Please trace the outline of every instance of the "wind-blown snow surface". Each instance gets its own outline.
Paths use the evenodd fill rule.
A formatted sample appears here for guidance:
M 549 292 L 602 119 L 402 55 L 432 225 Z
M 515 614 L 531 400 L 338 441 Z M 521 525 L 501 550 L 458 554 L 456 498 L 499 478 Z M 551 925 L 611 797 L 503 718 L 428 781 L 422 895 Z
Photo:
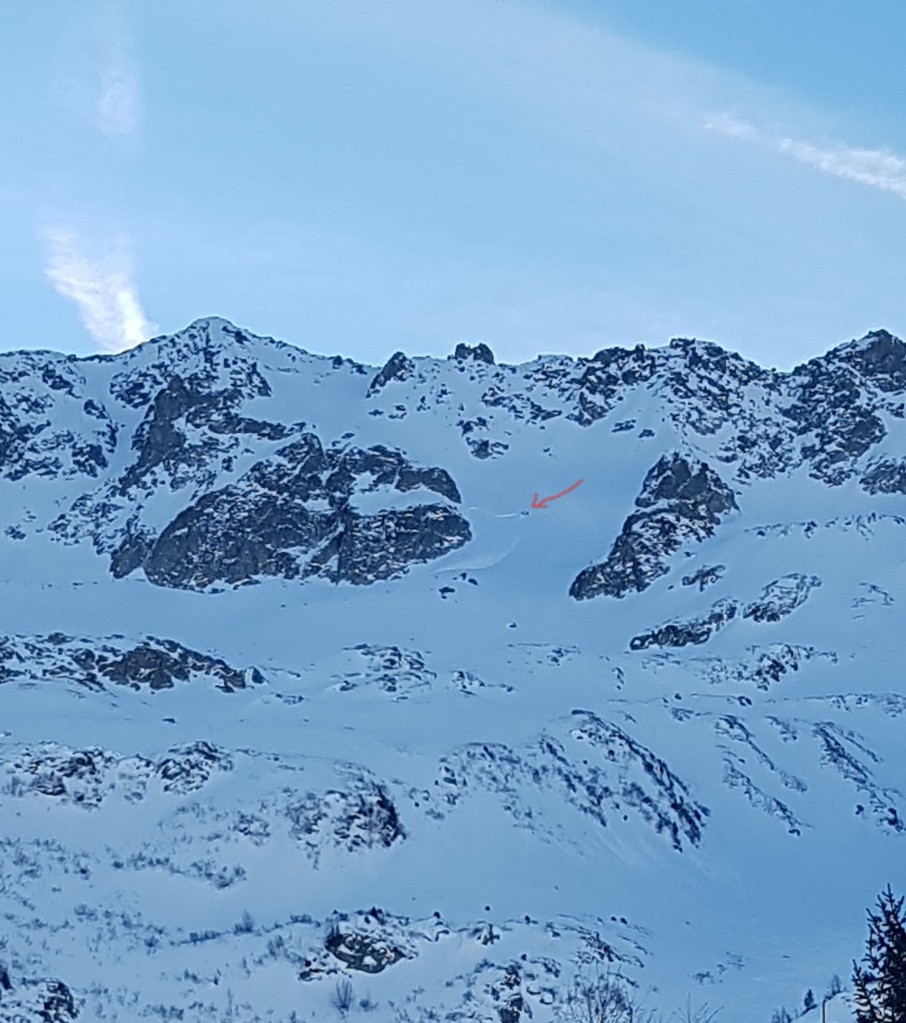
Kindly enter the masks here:
M 903 653 L 906 345 L 879 331 L 786 374 L 764 370 L 701 341 L 498 367 L 484 345 L 442 361 L 394 356 L 383 370 L 315 356 L 212 319 L 119 356 L 82 359 L 35 352 L 0 355 L 0 728 L 0 1020 L 319 1020 L 337 1018 L 337 981 L 352 982 L 352 1014 L 378 1019 L 554 1020 L 581 980 L 619 971 L 665 1019 L 686 1000 L 726 1007 L 722 1019 L 758 1022 L 847 972 L 863 946 L 864 910 L 888 881 L 903 890 L 906 834 Z M 581 481 L 579 488 L 538 510 L 530 502 Z M 838 998 L 828 1018 L 847 1018 Z

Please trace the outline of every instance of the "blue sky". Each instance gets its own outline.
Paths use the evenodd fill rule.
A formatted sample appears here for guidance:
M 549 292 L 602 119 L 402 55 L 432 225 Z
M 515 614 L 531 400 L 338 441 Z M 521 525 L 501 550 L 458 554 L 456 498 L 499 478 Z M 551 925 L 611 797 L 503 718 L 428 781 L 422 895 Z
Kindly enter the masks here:
M 504 361 L 522 361 L 544 351 L 586 354 L 613 344 L 662 344 L 674 336 L 707 337 L 765 364 L 786 368 L 878 326 L 906 334 L 906 78 L 898 69 L 897 41 L 906 38 L 906 6 L 899 0 L 841 4 L 801 0 L 381 0 L 189 0 L 181 4 L 95 0 L 51 7 L 18 1 L 3 14 L 10 56 L 1 66 L 0 153 L 3 348 L 48 347 L 79 353 L 120 350 L 153 333 L 173 332 L 199 316 L 217 315 L 315 351 L 379 363 L 396 349 L 445 356 L 459 340 L 486 340 Z

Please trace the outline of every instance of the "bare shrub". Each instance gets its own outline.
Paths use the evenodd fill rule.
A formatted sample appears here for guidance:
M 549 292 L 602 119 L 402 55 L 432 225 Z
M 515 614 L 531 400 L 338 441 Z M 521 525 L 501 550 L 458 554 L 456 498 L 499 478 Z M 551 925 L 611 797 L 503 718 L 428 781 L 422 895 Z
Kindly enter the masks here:
M 353 1004 L 354 998 L 353 988 L 351 982 L 345 978 L 341 978 L 336 984 L 333 1000 L 334 1007 L 344 1016 L 348 1013 Z
M 569 1023 L 654 1023 L 652 1014 L 641 1007 L 631 982 L 619 974 L 609 973 L 589 979 L 578 979 L 560 1014 L 560 1018 Z

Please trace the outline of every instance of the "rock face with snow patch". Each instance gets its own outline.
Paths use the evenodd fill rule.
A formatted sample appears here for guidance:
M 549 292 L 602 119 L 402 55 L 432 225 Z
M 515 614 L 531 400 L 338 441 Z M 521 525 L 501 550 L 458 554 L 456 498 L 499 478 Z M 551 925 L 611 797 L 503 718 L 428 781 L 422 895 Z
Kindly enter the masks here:
M 822 584 L 818 576 L 809 576 L 803 573 L 791 573 L 770 583 L 763 588 L 758 599 L 747 606 L 742 615 L 757 622 L 776 622 L 793 611 L 807 600 L 811 591 Z
M 656 578 L 668 572 L 667 559 L 688 540 L 700 541 L 713 534 L 721 515 L 737 508 L 734 493 L 705 462 L 691 463 L 677 452 L 660 459 L 647 474 L 635 503 L 639 510 L 628 517 L 606 560 L 582 571 L 571 584 L 570 595 L 580 600 L 602 595 L 622 597 L 631 592 L 643 592 Z
M 122 636 L 85 638 L 74 638 L 59 632 L 44 636 L 0 636 L 0 683 L 18 680 L 72 682 L 90 689 L 99 690 L 111 685 L 158 690 L 171 688 L 178 684 L 204 679 L 210 680 L 218 689 L 229 693 L 252 684 L 261 684 L 265 680 L 257 668 L 242 670 L 231 667 L 223 660 L 185 648 L 175 641 L 150 637 L 140 641 L 128 641 Z
M 880 459 L 870 462 L 860 480 L 861 485 L 869 494 L 890 493 L 906 494 L 906 459 Z
M 795 399 L 786 412 L 803 438 L 802 455 L 810 463 L 812 475 L 831 485 L 839 485 L 854 474 L 859 460 L 886 436 L 885 415 L 901 420 L 904 416 L 903 393 L 906 382 L 906 344 L 884 331 L 875 331 L 859 341 L 842 346 L 823 358 L 814 359 L 794 372 L 792 379 Z
M 375 394 L 393 380 L 405 380 L 413 374 L 413 363 L 403 352 L 399 351 L 392 355 L 385 365 L 373 379 L 368 390 L 369 395 Z
M 72 992 L 62 981 L 55 979 L 37 979 L 16 977 L 15 985 L 6 971 L 2 970 L 0 976 L 0 1023 L 73 1023 L 80 1016 Z
M 636 815 L 659 834 L 665 834 L 675 850 L 699 843 L 708 809 L 696 804 L 681 781 L 662 760 L 614 723 L 602 720 L 591 711 L 576 711 L 568 722 L 558 722 L 557 733 L 547 732 L 523 750 L 514 750 L 500 744 L 479 743 L 463 746 L 441 760 L 440 789 L 444 803 L 453 808 L 474 789 L 491 791 L 499 795 L 508 813 L 522 826 L 545 830 L 544 815 L 537 810 L 543 792 L 551 793 L 601 827 L 615 826 Z M 594 762 L 584 754 L 595 754 Z
M 495 365 L 495 360 L 492 351 L 485 343 L 479 343 L 473 346 L 468 345 L 464 343 L 460 343 L 455 347 L 454 358 L 461 361 L 468 361 L 470 360 L 485 363 L 489 365 Z
M 388 848 L 405 836 L 396 808 L 386 790 L 379 785 L 366 780 L 346 791 L 332 790 L 322 794 L 311 793 L 301 802 L 288 808 L 288 816 L 292 822 L 291 835 L 304 846 L 316 861 L 325 843 L 350 851 L 378 846 Z
M 633 637 L 630 643 L 630 649 L 636 651 L 645 649 L 653 645 L 661 647 L 681 647 L 691 644 L 695 645 L 705 643 L 715 633 L 736 617 L 738 606 L 733 600 L 723 600 L 715 603 L 705 615 L 696 619 L 669 623 Z
M 124 576 L 141 566 L 151 583 L 178 588 L 202 589 L 218 582 L 242 584 L 263 576 L 299 578 L 317 574 L 333 580 L 364 584 L 404 572 L 409 564 L 428 561 L 467 542 L 471 537 L 468 522 L 450 506 L 461 501 L 455 484 L 445 469 L 413 467 L 401 454 L 381 447 L 343 452 L 325 451 L 316 435 L 305 433 L 265 461 L 257 463 L 231 486 L 207 493 L 177 515 L 156 538 L 137 530 L 111 554 L 113 575 Z M 444 503 L 426 503 L 364 515 L 355 509 L 356 493 L 371 493 L 381 488 L 398 492 L 427 491 L 442 496 Z

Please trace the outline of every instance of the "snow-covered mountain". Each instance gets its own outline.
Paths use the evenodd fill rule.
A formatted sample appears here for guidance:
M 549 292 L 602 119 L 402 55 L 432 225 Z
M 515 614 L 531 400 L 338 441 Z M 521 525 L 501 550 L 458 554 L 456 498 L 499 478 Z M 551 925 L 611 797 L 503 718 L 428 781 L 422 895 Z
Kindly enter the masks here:
M 79 359 L 42 351 L 0 355 L 0 707 L 0 1020 L 304 1021 L 353 1017 L 391 1021 L 585 1019 L 572 997 L 581 986 L 619 972 L 644 1006 L 668 1018 L 682 1005 L 724 1007 L 723 1020 L 765 1022 L 783 1004 L 794 1014 L 862 953 L 864 909 L 887 882 L 906 888 L 906 824 L 902 608 L 906 602 L 906 344 L 880 330 L 787 373 L 765 370 L 712 344 L 691 340 L 499 367 L 487 345 L 461 346 L 446 361 L 395 354 L 382 369 L 316 356 L 211 318 L 121 355 Z M 827 1019 L 849 1018 L 836 997 Z

